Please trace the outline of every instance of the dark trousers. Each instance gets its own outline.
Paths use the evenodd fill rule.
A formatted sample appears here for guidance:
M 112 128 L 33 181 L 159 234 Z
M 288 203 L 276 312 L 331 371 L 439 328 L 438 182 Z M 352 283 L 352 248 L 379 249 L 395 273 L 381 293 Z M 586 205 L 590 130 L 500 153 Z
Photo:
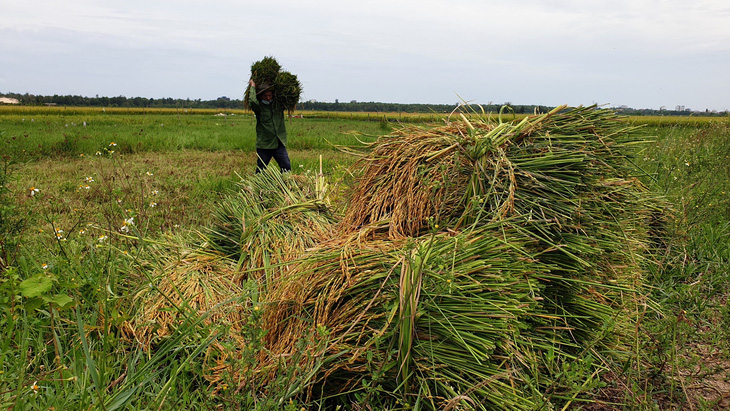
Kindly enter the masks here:
M 257 173 L 266 167 L 272 158 L 277 162 L 282 172 L 291 170 L 290 160 L 285 146 L 280 141 L 277 149 L 256 149 L 258 158 L 257 161 L 256 171 Z

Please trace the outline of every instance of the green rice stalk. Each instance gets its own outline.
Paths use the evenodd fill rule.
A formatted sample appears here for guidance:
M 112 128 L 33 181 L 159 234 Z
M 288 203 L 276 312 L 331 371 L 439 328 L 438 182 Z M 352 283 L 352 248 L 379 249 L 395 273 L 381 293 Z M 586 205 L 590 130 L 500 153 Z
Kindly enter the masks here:
M 214 213 L 214 223 L 204 234 L 211 246 L 238 261 L 244 278 L 274 278 L 286 263 L 294 260 L 306 249 L 314 246 L 322 239 L 329 238 L 333 218 L 326 204 L 317 198 L 317 193 L 311 188 L 315 185 L 308 177 L 282 173 L 273 166 L 261 172 L 248 177 L 240 182 L 237 191 L 229 194 L 220 202 Z
M 276 103 L 282 107 L 290 113 L 295 109 L 300 97 L 302 89 L 301 84 L 296 75 L 286 71 L 281 71 L 281 66 L 273 56 L 268 56 L 252 64 L 251 69 L 251 78 L 258 88 L 265 84 L 269 85 L 272 89 Z M 250 108 L 249 97 L 250 85 L 248 85 L 246 89 L 243 101 L 245 110 Z
M 302 89 L 301 84 L 295 75 L 285 71 L 278 73 L 273 82 L 275 99 L 280 106 L 291 113 L 292 111 L 296 109 L 296 106 L 299 101 Z
M 401 274 L 399 284 L 399 306 L 398 329 L 398 385 L 403 391 L 405 397 L 410 393 L 409 380 L 412 368 L 412 347 L 415 334 L 415 327 L 417 310 L 422 284 L 422 265 L 430 252 L 430 242 L 426 247 L 414 249 L 401 269 Z
M 273 56 L 267 56 L 255 62 L 251 65 L 251 72 L 250 79 L 254 80 L 254 83 L 260 87 L 263 84 L 273 85 L 275 79 L 281 69 L 280 65 Z M 250 109 L 249 100 L 249 95 L 250 85 L 248 85 L 245 92 L 244 99 L 244 109 Z
M 382 241 L 338 244 L 334 242 L 312 251 L 311 258 L 302 258 L 288 274 L 270 285 L 265 315 L 268 332 L 266 350 L 272 358 L 291 356 L 293 347 L 313 326 L 327 329 L 332 340 L 324 355 L 327 370 L 318 373 L 310 392 L 324 388 L 329 395 L 342 401 L 355 389 L 367 370 L 379 376 L 379 383 L 407 399 L 422 386 L 432 394 L 433 403 L 442 406 L 457 396 L 466 393 L 481 404 L 515 403 L 528 410 L 534 403 L 512 389 L 538 370 L 541 364 L 530 361 L 537 356 L 525 354 L 545 346 L 555 346 L 557 352 L 574 346 L 569 336 L 545 332 L 532 332 L 533 324 L 554 328 L 564 320 L 542 308 L 541 280 L 549 276 L 549 267 L 535 263 L 525 247 L 531 240 L 513 229 L 505 231 L 503 225 L 496 223 L 476 231 L 425 237 L 410 245 L 402 241 Z M 264 371 L 273 360 L 262 361 L 259 385 L 264 387 L 272 377 Z M 549 376 L 544 376 L 540 383 L 549 384 Z M 301 363 L 300 367 L 308 369 L 309 364 Z M 441 382 L 450 381 L 449 389 Z

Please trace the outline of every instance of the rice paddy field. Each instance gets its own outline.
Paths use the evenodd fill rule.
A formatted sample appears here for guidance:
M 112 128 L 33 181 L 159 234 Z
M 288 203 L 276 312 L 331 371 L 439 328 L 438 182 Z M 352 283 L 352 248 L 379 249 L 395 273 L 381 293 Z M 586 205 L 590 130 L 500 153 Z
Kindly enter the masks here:
M 255 175 L 255 119 L 246 111 L 0 107 L 0 406 L 6 409 L 107 410 L 168 409 L 555 410 L 722 410 L 730 408 L 730 119 L 714 117 L 624 117 L 597 107 L 558 108 L 550 112 L 516 117 L 465 110 L 447 115 L 294 112 L 287 124 L 293 172 L 283 175 L 274 167 Z

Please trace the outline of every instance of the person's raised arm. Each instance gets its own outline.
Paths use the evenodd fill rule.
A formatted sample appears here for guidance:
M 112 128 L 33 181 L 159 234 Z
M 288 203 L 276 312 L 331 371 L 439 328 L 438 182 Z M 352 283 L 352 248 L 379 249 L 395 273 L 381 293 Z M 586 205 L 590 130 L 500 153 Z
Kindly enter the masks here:
M 257 98 L 256 87 L 255 83 L 252 78 L 249 81 L 249 105 L 251 106 L 252 110 L 255 109 L 253 108 L 258 109 L 259 103 Z

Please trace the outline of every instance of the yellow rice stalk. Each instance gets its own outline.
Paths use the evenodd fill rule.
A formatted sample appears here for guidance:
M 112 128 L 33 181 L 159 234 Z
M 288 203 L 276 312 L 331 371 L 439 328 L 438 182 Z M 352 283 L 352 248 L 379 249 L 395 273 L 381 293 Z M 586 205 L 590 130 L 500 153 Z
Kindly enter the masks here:
M 277 277 L 282 269 L 290 262 L 300 257 L 304 250 L 331 236 L 331 218 L 327 215 L 328 208 L 325 202 L 317 197 L 319 193 L 313 190 L 314 181 L 306 177 L 280 173 L 278 169 L 271 167 L 240 182 L 240 190 L 229 195 L 221 201 L 215 213 L 215 221 L 206 234 L 209 243 L 218 250 L 239 261 L 241 275 L 237 280 L 242 281 L 248 278 L 269 280 Z
M 463 188 L 468 181 L 471 173 L 464 149 L 458 138 L 469 133 L 465 123 L 456 123 L 431 129 L 407 127 L 381 139 L 372 145 L 371 153 L 357 163 L 365 169 L 353 191 L 349 205 L 339 227 L 342 233 L 353 232 L 366 225 L 386 220 L 390 223 L 389 234 L 391 238 L 400 238 L 415 235 L 428 225 L 429 219 L 439 220 L 442 213 L 451 213 L 458 207 L 463 194 Z
M 317 247 L 307 250 L 306 258 L 291 262 L 278 278 L 268 283 L 266 291 L 262 297 L 261 327 L 266 331 L 263 341 L 263 349 L 257 353 L 257 363 L 253 369 L 241 368 L 229 362 L 220 360 L 207 379 L 214 382 L 225 380 L 241 389 L 251 384 L 262 389 L 275 379 L 283 361 L 290 367 L 302 370 L 316 370 L 323 357 L 356 346 L 352 340 L 365 342 L 370 340 L 363 331 L 369 323 L 383 320 L 383 314 L 374 314 L 363 307 L 377 308 L 382 302 L 383 294 L 353 293 L 352 289 L 362 287 L 366 284 L 376 289 L 382 277 L 382 256 L 397 253 L 403 242 L 385 240 L 382 228 L 372 227 L 362 236 L 343 237 L 324 242 Z M 325 373 L 330 374 L 342 368 L 350 371 L 365 370 L 363 363 L 341 361 L 327 369 Z M 354 359 L 360 357 L 369 347 L 365 345 L 355 349 L 350 356 Z M 329 335 L 335 337 L 340 341 L 328 341 Z M 321 334 L 326 329 L 326 335 Z
M 139 308 L 139 312 L 128 324 L 127 331 L 139 344 L 148 349 L 157 341 L 170 335 L 178 325 L 184 322 L 187 315 L 196 318 L 206 315 L 203 324 L 224 324 L 239 329 L 242 322 L 241 309 L 229 301 L 240 293 L 240 287 L 233 282 L 236 275 L 235 266 L 219 255 L 198 253 L 192 253 L 181 258 L 171 258 L 151 276 L 150 282 L 134 296 L 134 302 Z

